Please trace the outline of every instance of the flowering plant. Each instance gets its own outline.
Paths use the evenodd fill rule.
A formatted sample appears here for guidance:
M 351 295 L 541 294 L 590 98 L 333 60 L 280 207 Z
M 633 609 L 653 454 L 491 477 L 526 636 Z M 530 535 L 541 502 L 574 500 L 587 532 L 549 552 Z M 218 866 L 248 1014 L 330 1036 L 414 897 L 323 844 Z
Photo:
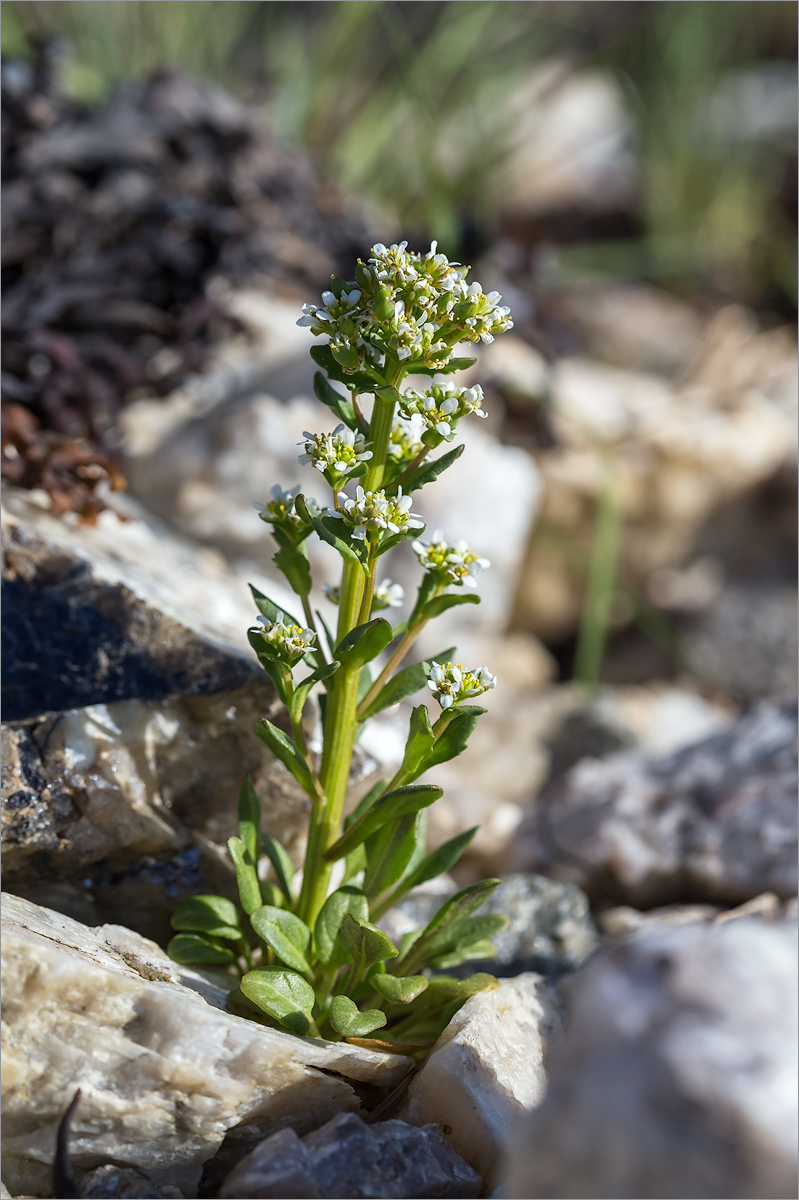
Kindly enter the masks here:
M 219 896 L 194 896 L 175 911 L 170 952 L 177 961 L 226 964 L 240 976 L 229 1001 L 234 1010 L 299 1033 L 387 1045 L 411 1053 L 424 1053 L 468 996 L 496 984 L 492 976 L 447 974 L 461 964 L 493 955 L 491 939 L 507 922 L 501 915 L 475 915 L 500 881 L 488 880 L 460 891 L 442 906 L 425 928 L 404 935 L 397 947 L 376 922 L 408 892 L 453 867 L 477 830 L 473 828 L 426 854 L 426 810 L 443 792 L 435 783 L 416 780 L 463 750 L 484 709 L 471 702 L 497 683 L 487 666 L 466 669 L 445 651 L 426 662 L 400 666 L 427 623 L 455 605 L 478 602 L 476 579 L 490 564 L 460 540 L 448 541 L 439 529 L 423 541 L 424 521 L 412 511 L 414 492 L 431 483 L 461 455 L 462 444 L 430 461 L 427 454 L 455 437 L 460 420 L 482 413 L 483 389 L 432 380 L 427 390 L 401 389 L 406 376 L 446 376 L 476 361 L 454 355 L 462 341 L 489 341 L 513 324 L 498 295 L 466 281 L 467 268 L 451 262 L 432 245 L 428 254 L 414 254 L 403 244 L 375 246 L 350 283 L 334 278 L 320 305 L 306 304 L 299 322 L 328 341 L 310 348 L 316 365 L 315 394 L 339 421 L 331 433 L 305 433 L 299 462 L 317 468 L 331 486 L 331 504 L 323 509 L 294 488 L 273 487 L 270 500 L 254 504 L 278 545 L 274 560 L 303 605 L 304 625 L 253 588 L 260 615 L 248 636 L 285 707 L 292 735 L 263 718 L 257 733 L 312 800 L 310 827 L 301 880 L 282 844 L 260 829 L 260 802 L 248 779 L 239 795 L 239 834 L 228 843 L 236 874 L 240 904 Z M 434 719 L 423 702 L 413 709 L 402 763 L 391 780 L 379 780 L 345 819 L 344 805 L 354 743 L 364 721 L 426 687 L 441 709 Z M 377 612 L 403 605 L 403 588 L 387 579 L 377 582 L 378 559 L 401 542 L 410 539 L 424 573 L 408 618 L 394 625 Z M 323 590 L 339 611 L 335 635 L 312 606 L 307 539 L 315 535 L 340 552 L 341 580 Z M 318 689 L 323 741 L 321 757 L 311 753 L 302 719 L 312 690 Z M 361 404 L 364 394 L 374 397 L 368 421 Z

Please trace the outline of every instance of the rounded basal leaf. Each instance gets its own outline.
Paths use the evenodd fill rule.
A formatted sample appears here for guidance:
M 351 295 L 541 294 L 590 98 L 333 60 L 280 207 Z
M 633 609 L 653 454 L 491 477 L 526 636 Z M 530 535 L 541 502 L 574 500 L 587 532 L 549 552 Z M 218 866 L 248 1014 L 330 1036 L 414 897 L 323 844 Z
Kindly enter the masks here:
M 368 917 L 368 901 L 362 890 L 353 886 L 344 886 L 329 896 L 321 910 L 314 929 L 314 942 L 317 958 L 326 965 L 333 963 L 340 965 L 346 961 L 346 953 L 338 938 L 342 923 L 347 914 L 365 921 Z
M 356 968 L 357 973 L 362 975 L 374 962 L 398 956 L 398 951 L 389 937 L 377 926 L 363 919 L 356 919 L 348 912 L 344 917 L 339 932 L 339 941 Z
M 333 998 L 330 1008 L 329 1015 L 330 1023 L 335 1031 L 345 1037 L 363 1037 L 374 1030 L 385 1026 L 387 1019 L 385 1013 L 376 1009 L 372 1009 L 360 1012 L 352 1000 L 345 996 L 341 995 Z
M 171 919 L 172 927 L 176 930 L 202 933 L 231 940 L 239 940 L 242 936 L 239 914 L 236 905 L 227 898 L 213 895 L 198 895 L 183 901 L 175 911 Z
M 309 983 L 293 971 L 279 967 L 268 967 L 246 973 L 241 982 L 241 990 L 248 999 L 290 1031 L 301 1036 L 306 1034 L 310 1029 L 315 998 L 313 990 Z
M 174 961 L 184 964 L 194 963 L 212 965 L 220 965 L 235 962 L 236 956 L 231 948 L 223 944 L 201 934 L 185 932 L 177 934 L 168 944 L 167 952 Z
M 391 1002 L 407 1004 L 411 1002 L 424 992 L 428 986 L 428 980 L 423 976 L 410 976 L 401 978 L 388 974 L 374 975 L 370 980 L 372 987 Z
M 269 905 L 263 905 L 251 914 L 250 919 L 253 928 L 259 937 L 270 946 L 280 960 L 297 971 L 310 972 L 311 966 L 308 958 L 311 941 L 311 932 L 302 920 L 291 912 Z

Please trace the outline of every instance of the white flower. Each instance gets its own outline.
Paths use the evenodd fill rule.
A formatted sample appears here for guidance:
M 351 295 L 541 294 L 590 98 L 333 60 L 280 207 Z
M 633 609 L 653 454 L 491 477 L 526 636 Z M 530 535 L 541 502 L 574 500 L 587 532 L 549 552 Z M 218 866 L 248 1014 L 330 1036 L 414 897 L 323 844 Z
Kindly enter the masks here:
M 477 575 L 490 567 L 490 560 L 475 554 L 468 546 L 465 540 L 461 539 L 451 543 L 445 540 L 442 530 L 435 530 L 429 543 L 425 543 L 420 540 L 412 541 L 412 547 L 424 569 L 432 574 L 445 586 L 449 584 L 462 585 L 473 588 L 477 586 Z
M 479 384 L 469 388 L 459 388 L 449 381 L 443 384 L 436 384 L 424 391 L 408 390 L 400 396 L 400 414 L 407 419 L 418 417 L 427 429 L 433 429 L 443 437 L 450 440 L 459 421 L 471 412 L 481 417 L 488 415 L 482 411 L 483 392 Z
M 354 432 L 341 423 L 331 434 L 314 434 L 307 431 L 303 432 L 305 452 L 297 458 L 301 466 L 310 463 L 322 473 L 330 472 L 334 475 L 348 475 L 362 463 L 372 459 L 372 452 L 367 450 L 364 435 L 359 432 Z
M 266 503 L 252 501 L 252 505 L 259 514 L 260 518 L 266 522 L 296 532 L 307 528 L 306 523 L 295 510 L 294 500 L 301 490 L 299 484 L 285 491 L 278 485 L 274 485 L 270 490 L 271 500 Z M 306 497 L 306 503 L 309 510 L 315 514 L 318 510 L 318 506 L 314 500 Z
M 404 589 L 400 584 L 394 583 L 387 577 L 377 585 L 374 591 L 372 605 L 373 609 L 379 609 L 389 607 L 394 608 L 402 606 L 405 595 Z
M 258 631 L 269 646 L 273 648 L 277 656 L 292 663 L 314 647 L 316 636 L 315 632 L 309 628 L 303 628 L 295 624 L 285 624 L 283 611 L 277 611 L 275 621 L 270 621 L 262 615 L 258 617 L 258 622 L 264 626 Z
M 358 283 L 343 283 L 321 294 L 322 305 L 304 304 L 298 324 L 309 327 L 314 334 L 326 336 L 335 359 L 350 374 L 364 368 L 384 368 L 387 345 L 401 362 L 417 362 L 432 370 L 444 368 L 452 357 L 452 347 L 458 340 L 489 341 L 498 333 L 512 327 L 509 310 L 501 305 L 497 291 L 484 295 L 478 283 L 466 284 L 467 267 L 448 260 L 433 241 L 427 254 L 413 253 L 405 241 L 388 246 L 379 242 L 374 245 L 366 263 L 359 262 Z
M 398 487 L 397 496 L 387 497 L 384 490 L 367 492 L 359 485 L 356 489 L 356 495 L 353 500 L 343 491 L 338 493 L 336 510 L 328 510 L 328 514 L 342 519 L 353 528 L 352 538 L 363 540 L 369 532 L 397 534 L 407 529 L 424 528 L 423 519 L 410 511 L 412 503 L 411 497 L 402 495 L 402 489 Z
M 398 417 L 394 418 L 387 451 L 388 457 L 398 463 L 412 460 L 423 450 L 423 444 L 421 439 L 425 429 L 424 419 L 418 414 L 414 414 L 408 419 Z
M 496 677 L 484 666 L 467 671 L 460 663 L 447 662 L 443 664 L 433 663 L 425 666 L 425 671 L 428 677 L 427 685 L 440 705 L 445 710 L 466 699 L 472 698 L 496 686 Z

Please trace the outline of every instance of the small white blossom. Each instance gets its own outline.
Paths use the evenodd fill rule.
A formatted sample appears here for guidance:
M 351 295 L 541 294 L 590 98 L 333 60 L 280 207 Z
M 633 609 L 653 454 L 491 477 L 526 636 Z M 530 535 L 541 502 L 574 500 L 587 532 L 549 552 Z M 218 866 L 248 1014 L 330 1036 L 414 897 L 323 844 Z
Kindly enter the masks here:
M 442 708 L 447 709 L 466 699 L 472 698 L 496 686 L 496 677 L 484 666 L 468 671 L 459 663 L 447 662 L 443 664 L 433 663 L 425 668 L 428 677 L 427 685 Z
M 472 413 L 483 418 L 488 415 L 482 410 L 483 391 L 479 384 L 469 388 L 459 388 L 450 382 L 434 385 L 425 391 L 408 390 L 400 396 L 400 414 L 407 419 L 419 418 L 426 429 L 433 429 L 445 438 L 451 439 L 458 423 L 465 416 Z
M 424 569 L 434 575 L 442 585 L 455 584 L 473 588 L 477 586 L 477 575 L 490 567 L 490 560 L 475 554 L 468 546 L 465 540 L 459 539 L 450 543 L 444 537 L 442 530 L 435 530 L 429 543 L 425 543 L 420 540 L 412 541 L 412 547 Z
M 374 590 L 372 605 L 372 609 L 391 608 L 400 607 L 404 601 L 405 593 L 403 587 L 387 578 L 381 581 Z
M 265 503 L 252 500 L 252 505 L 259 514 L 260 518 L 266 522 L 295 533 L 299 533 L 307 528 L 306 523 L 296 511 L 294 502 L 296 497 L 300 492 L 299 484 L 285 491 L 278 485 L 274 485 L 270 490 L 271 500 Z M 309 511 L 315 514 L 319 512 L 319 505 L 311 498 L 306 496 L 306 503 Z
M 395 462 L 399 463 L 413 460 L 423 450 L 422 435 L 426 427 L 423 419 L 419 414 L 414 414 L 408 419 L 401 417 L 395 417 L 393 423 L 386 455 Z
M 373 457 L 372 452 L 367 450 L 364 435 L 359 432 L 354 432 L 341 423 L 331 434 L 314 434 L 307 431 L 303 431 L 305 453 L 297 457 L 301 465 L 311 464 L 322 473 L 329 472 L 335 475 L 348 475 L 360 465 Z
M 291 663 L 297 660 L 309 650 L 314 648 L 316 633 L 309 628 L 303 628 L 295 624 L 285 624 L 283 611 L 278 611 L 274 622 L 261 615 L 257 621 L 264 626 L 259 632 L 266 642 L 276 651 L 277 655 Z
M 423 519 L 410 511 L 412 503 L 410 496 L 403 496 L 401 487 L 395 496 L 387 497 L 384 490 L 366 492 L 360 485 L 356 489 L 356 495 L 353 500 L 343 491 L 337 494 L 337 509 L 328 511 L 328 515 L 340 518 L 353 528 L 352 538 L 364 540 L 369 532 L 388 532 L 394 535 L 408 529 L 421 528 L 425 525 Z

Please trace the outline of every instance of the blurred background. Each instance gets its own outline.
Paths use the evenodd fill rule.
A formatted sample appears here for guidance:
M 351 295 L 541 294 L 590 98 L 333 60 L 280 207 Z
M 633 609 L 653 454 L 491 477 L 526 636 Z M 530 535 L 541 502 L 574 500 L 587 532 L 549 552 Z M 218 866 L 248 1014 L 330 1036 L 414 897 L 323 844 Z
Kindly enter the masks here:
M 307 331 L 294 326 L 301 302 L 316 298 L 334 270 L 348 278 L 373 241 L 405 238 L 421 249 L 432 239 L 513 307 L 515 329 L 481 352 L 469 379 L 485 385 L 489 421 L 464 433 L 468 454 L 425 498 L 427 520 L 492 558 L 479 617 L 458 615 L 442 633 L 501 676 L 476 762 L 467 769 L 450 825 L 484 821 L 476 852 L 500 857 L 533 796 L 587 753 L 598 756 L 626 746 L 663 751 L 720 726 L 762 698 L 787 695 L 796 684 L 796 4 L 784 2 L 414 2 L 98 3 L 3 2 L 4 328 L 4 477 L 10 509 L 39 524 L 58 518 L 75 539 L 143 559 L 215 633 L 241 645 L 248 618 L 247 579 L 273 593 L 280 586 L 250 500 L 299 481 L 296 442 L 321 419 L 312 391 Z M 412 556 L 398 556 L 394 577 L 414 587 Z M 397 752 L 388 726 L 371 747 L 377 757 Z M 14 712 L 28 717 L 37 703 L 20 700 Z

